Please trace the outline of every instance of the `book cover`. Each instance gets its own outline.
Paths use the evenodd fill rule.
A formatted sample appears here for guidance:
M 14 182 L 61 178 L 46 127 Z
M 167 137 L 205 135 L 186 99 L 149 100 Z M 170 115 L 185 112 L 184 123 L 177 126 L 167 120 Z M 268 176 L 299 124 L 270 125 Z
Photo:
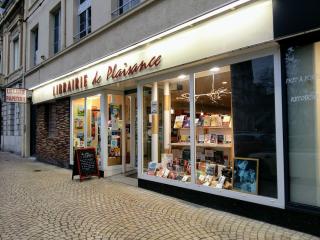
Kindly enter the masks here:
M 168 167 L 168 166 L 172 166 L 173 160 L 173 154 L 161 154 L 161 165 L 164 169 Z
M 217 142 L 217 135 L 215 134 L 211 134 L 210 143 L 212 143 L 216 144 Z
M 153 162 L 149 162 L 148 164 L 148 168 L 147 173 L 149 175 L 155 175 L 155 174 L 157 167 L 157 163 Z
M 200 143 L 204 143 L 205 137 L 205 135 L 203 134 L 199 134 L 199 137 L 198 142 Z
M 169 176 L 170 170 L 166 168 L 165 170 L 164 168 L 164 172 L 162 177 L 167 178 Z
M 224 164 L 224 158 L 223 151 L 215 151 L 214 154 L 214 161 L 219 164 Z
M 232 142 L 232 138 L 230 134 L 226 134 L 228 135 L 225 135 L 225 143 L 231 143 Z
M 189 182 L 191 178 L 191 176 L 189 175 L 184 175 L 181 181 L 185 182 Z
M 204 126 L 210 126 L 211 120 L 210 116 L 204 116 L 203 125 Z
M 214 127 L 221 127 L 222 125 L 222 120 L 220 116 L 221 115 L 216 114 L 212 114 L 214 115 L 211 115 L 211 126 Z
M 182 142 L 190 142 L 190 136 L 188 135 L 181 135 L 180 140 Z
M 217 143 L 219 144 L 223 144 L 224 142 L 224 135 L 217 135 Z
M 229 127 L 231 119 L 231 116 L 229 115 L 223 115 L 222 118 L 222 125 L 225 127 Z
M 211 139 L 211 134 L 209 133 L 210 134 L 205 134 L 205 137 L 204 142 L 206 143 L 210 143 Z
M 190 128 L 190 119 L 191 118 L 187 117 L 185 119 L 184 117 L 183 124 L 183 128 Z
M 179 129 L 177 128 L 182 128 L 185 115 L 178 115 L 180 116 L 176 116 L 174 126 L 174 128 Z

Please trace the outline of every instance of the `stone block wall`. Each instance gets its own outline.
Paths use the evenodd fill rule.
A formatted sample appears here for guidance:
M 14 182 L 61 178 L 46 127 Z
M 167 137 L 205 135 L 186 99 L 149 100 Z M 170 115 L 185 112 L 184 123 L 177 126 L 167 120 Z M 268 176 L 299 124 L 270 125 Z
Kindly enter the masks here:
M 70 98 L 65 98 L 56 101 L 55 103 L 49 103 L 41 104 L 37 105 L 36 112 L 36 127 L 37 125 L 36 134 L 36 154 L 37 160 L 45 162 L 56 165 L 62 167 L 68 168 L 69 164 L 70 148 L 69 150 L 70 142 Z M 56 104 L 56 131 L 54 135 L 49 137 L 49 122 L 48 124 L 49 119 L 48 112 L 49 104 Z

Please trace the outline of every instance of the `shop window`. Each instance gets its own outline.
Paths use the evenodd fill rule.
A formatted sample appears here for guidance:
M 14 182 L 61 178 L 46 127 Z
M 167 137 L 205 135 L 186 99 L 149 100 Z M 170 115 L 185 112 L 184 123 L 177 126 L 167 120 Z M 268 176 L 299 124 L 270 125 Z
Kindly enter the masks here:
M 80 98 L 72 101 L 73 117 L 73 147 L 76 148 L 85 147 L 85 145 L 84 138 L 85 138 L 84 134 L 85 114 L 85 98 Z
M 152 176 L 177 180 L 185 182 L 190 181 L 205 189 L 221 189 L 277 198 L 277 166 L 275 136 L 274 68 L 273 55 L 224 66 L 213 66 L 209 69 L 194 74 L 194 88 L 194 92 L 190 92 L 189 86 L 193 81 L 189 81 L 188 77 L 181 75 L 177 78 L 145 84 L 143 88 L 143 169 L 145 174 Z M 194 104 L 194 109 L 190 103 Z M 194 180 L 191 176 L 195 176 Z
M 215 66 L 210 69 L 195 74 L 195 101 L 196 157 L 196 168 L 197 184 L 203 185 L 213 188 L 219 188 L 272 197 L 277 198 L 276 156 L 275 137 L 274 88 L 273 55 L 248 61 L 220 67 Z
M 316 42 L 308 45 L 295 45 L 286 48 L 284 56 L 286 71 L 287 101 L 288 119 L 288 149 L 290 185 L 290 200 L 291 202 L 320 207 L 320 149 L 319 145 L 320 139 L 320 123 L 319 119 L 320 113 L 320 101 L 319 97 L 320 89 L 320 42 Z
M 189 92 L 189 77 L 182 75 L 176 78 L 144 85 L 143 94 L 143 144 L 143 155 L 144 153 L 143 167 L 146 174 L 163 178 L 167 178 L 184 182 L 191 182 L 191 176 L 190 143 L 190 115 Z
M 56 123 L 56 104 L 54 103 L 50 104 L 49 103 L 48 110 L 48 131 L 49 137 L 55 137 L 57 132 Z

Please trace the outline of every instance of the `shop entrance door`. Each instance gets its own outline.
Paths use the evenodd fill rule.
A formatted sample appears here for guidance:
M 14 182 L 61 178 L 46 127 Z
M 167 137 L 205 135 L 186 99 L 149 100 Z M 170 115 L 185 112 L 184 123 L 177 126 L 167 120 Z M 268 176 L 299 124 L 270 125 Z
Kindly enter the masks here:
M 119 94 L 107 94 L 107 134 L 108 138 L 107 143 L 107 168 L 111 171 L 106 175 L 113 175 L 119 173 L 124 173 L 135 174 L 135 170 L 137 165 L 136 156 L 136 94 L 125 95 Z

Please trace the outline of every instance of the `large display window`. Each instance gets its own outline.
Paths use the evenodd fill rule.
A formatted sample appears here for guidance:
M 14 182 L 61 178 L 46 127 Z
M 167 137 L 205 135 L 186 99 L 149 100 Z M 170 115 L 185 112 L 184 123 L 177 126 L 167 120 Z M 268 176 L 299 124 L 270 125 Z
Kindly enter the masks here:
M 143 162 L 141 167 L 142 173 L 141 177 L 170 184 L 177 182 L 186 182 L 188 188 L 202 187 L 195 189 L 217 193 L 222 190 L 238 193 L 265 197 L 272 199 L 278 198 L 278 168 L 276 142 L 276 120 L 274 55 L 266 55 L 226 65 L 217 65 L 213 64 L 208 68 L 185 75 L 181 74 L 173 78 L 157 81 L 150 81 L 141 85 L 141 99 L 142 111 L 141 115 L 142 131 L 141 137 L 143 144 L 141 151 Z
M 184 100 L 181 96 L 185 94 L 189 95 L 189 78 L 185 75 L 181 75 L 176 78 L 144 85 L 143 88 L 143 135 L 144 139 L 143 150 L 143 168 L 145 173 L 149 175 L 180 181 L 187 182 L 191 181 L 190 141 L 190 107 L 189 102 Z

